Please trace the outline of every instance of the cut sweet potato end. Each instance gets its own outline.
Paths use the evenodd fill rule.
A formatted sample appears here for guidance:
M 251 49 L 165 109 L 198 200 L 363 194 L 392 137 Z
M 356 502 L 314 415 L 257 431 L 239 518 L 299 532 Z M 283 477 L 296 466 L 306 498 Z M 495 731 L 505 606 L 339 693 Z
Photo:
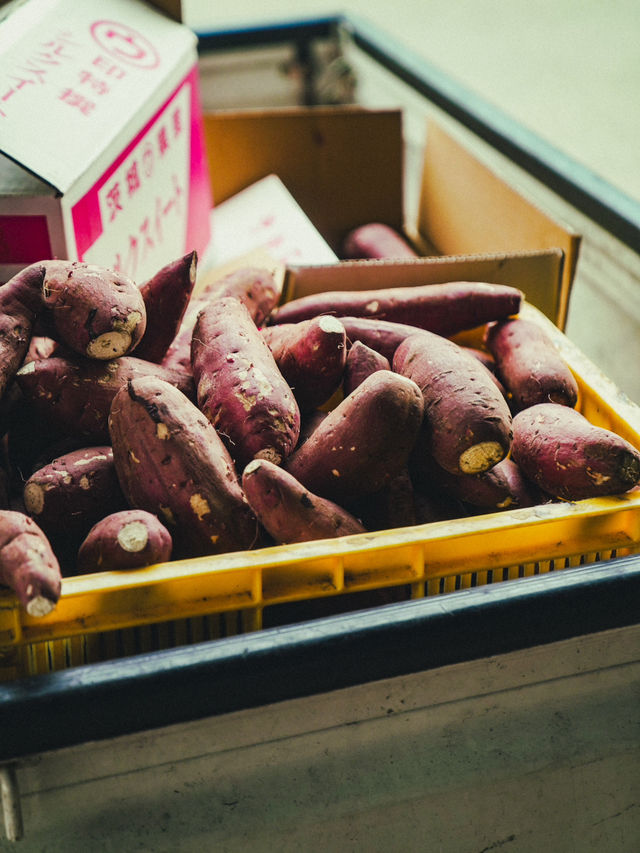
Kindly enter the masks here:
M 28 513 L 33 516 L 37 516 L 43 511 L 45 499 L 43 486 L 35 482 L 26 483 L 23 494 L 23 502 Z
M 499 442 L 493 441 L 487 441 L 476 444 L 470 447 L 462 453 L 459 459 L 459 466 L 461 471 L 465 474 L 478 474 L 488 470 L 503 459 L 505 455 L 505 451 L 503 447 Z
M 278 452 L 275 448 L 271 447 L 267 447 L 260 450 L 256 453 L 254 459 L 259 460 L 264 459 L 277 465 L 280 465 L 282 461 L 282 454 Z
M 30 616 L 38 618 L 44 617 L 54 610 L 56 606 L 56 602 L 54 602 L 42 595 L 38 595 L 31 599 L 25 606 L 26 611 Z
M 111 331 L 98 336 L 89 343 L 86 348 L 86 355 L 90 358 L 98 360 L 110 360 L 127 354 L 131 346 L 131 333 L 124 331 Z
M 125 551 L 132 553 L 136 553 L 144 550 L 148 542 L 148 532 L 144 523 L 140 521 L 133 521 L 124 525 L 118 533 L 117 538 L 118 545 Z
M 324 315 L 319 318 L 318 324 L 322 331 L 328 334 L 342 334 L 344 331 L 344 327 L 338 318 L 331 315 Z

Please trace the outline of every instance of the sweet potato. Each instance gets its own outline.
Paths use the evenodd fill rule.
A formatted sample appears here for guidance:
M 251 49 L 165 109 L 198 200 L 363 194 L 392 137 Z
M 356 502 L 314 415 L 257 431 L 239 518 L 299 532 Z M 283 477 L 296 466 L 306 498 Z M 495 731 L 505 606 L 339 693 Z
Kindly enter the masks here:
M 196 388 L 198 405 L 226 442 L 240 471 L 252 458 L 268 458 L 277 464 L 287 457 L 297 443 L 300 427 L 300 411 L 292 391 L 279 370 L 272 353 L 245 305 L 236 297 L 223 297 L 207 305 L 198 315 L 192 341 L 192 370 Z
M 403 340 L 418 331 L 417 327 L 409 324 L 361 317 L 351 317 L 341 316 L 340 321 L 345 328 L 350 348 L 357 342 L 364 344 L 384 357 L 391 363 L 396 349 Z
M 346 510 L 335 503 L 310 492 L 289 473 L 268 460 L 258 459 L 250 462 L 245 468 L 242 475 L 242 485 L 249 504 L 262 525 L 278 544 L 298 543 L 315 539 L 331 538 L 365 532 L 363 525 Z
M 195 284 L 197 271 L 197 252 L 191 251 L 182 257 L 163 266 L 149 279 L 139 287 L 145 305 L 146 315 L 146 325 L 145 332 L 136 349 L 136 357 L 158 364 L 164 358 L 180 327 Z
M 144 509 L 158 516 L 169 529 L 178 557 L 207 555 L 250 548 L 255 539 L 257 524 L 244 496 L 232 458 L 215 429 L 193 402 L 172 385 L 157 377 L 146 376 L 130 380 L 114 397 L 109 418 L 109 426 L 116 469 L 121 487 L 131 508 Z
M 140 290 L 133 281 L 121 273 L 96 265 L 72 261 L 46 261 L 44 279 L 42 283 L 42 302 L 50 317 L 55 337 L 75 352 L 94 359 L 105 360 L 127 355 L 135 348 L 144 334 L 146 326 L 146 310 Z
M 405 339 L 396 350 L 393 360 L 393 370 L 415 381 L 422 391 L 425 403 L 424 416 L 429 436 L 429 450 L 438 464 L 453 474 L 476 474 L 488 469 L 505 457 L 509 452 L 512 434 L 512 418 L 507 402 L 497 387 L 489 371 L 471 354 L 454 342 L 433 333 L 422 331 Z
M 309 490 L 338 503 L 380 490 L 394 478 L 405 466 L 422 421 L 423 401 L 421 391 L 414 382 L 391 371 L 377 371 L 337 405 L 282 465 Z
M 422 473 L 421 478 L 431 478 L 431 489 L 436 488 L 464 503 L 480 509 L 489 510 L 513 509 L 534 506 L 545 501 L 537 487 L 525 477 L 520 469 L 512 459 L 506 457 L 488 470 L 477 474 L 453 474 L 443 469 L 432 461 Z
M 355 341 L 349 348 L 346 358 L 343 381 L 343 389 L 345 396 L 352 392 L 359 385 L 372 373 L 378 370 L 390 370 L 391 366 L 388 359 L 384 356 L 360 341 Z
M 108 416 L 112 400 L 116 393 L 129 379 L 144 375 L 155 375 L 173 384 L 189 397 L 195 400 L 195 389 L 191 374 L 176 370 L 132 356 L 125 356 L 108 361 L 98 361 L 73 356 L 68 357 L 58 356 L 25 364 L 16 375 L 16 382 L 35 413 L 64 434 L 80 436 L 95 443 L 109 442 Z
M 361 317 L 405 324 L 428 330 L 444 336 L 449 336 L 461 331 L 471 329 L 490 321 L 504 319 L 519 312 L 523 293 L 515 287 L 490 283 L 461 281 L 453 282 L 372 290 L 330 291 L 304 296 L 283 304 L 272 312 L 270 323 L 295 322 L 322 314 L 330 314 L 340 317 Z
M 514 407 L 512 398 L 507 390 L 498 376 L 495 361 L 490 353 L 482 349 L 462 344 L 465 350 L 481 362 L 487 369 L 493 380 L 500 392 L 505 398 L 513 415 Z
M 415 325 L 358 317 L 339 317 L 345 329 L 348 341 L 353 345 L 356 341 L 362 343 L 392 361 L 395 351 L 401 342 L 408 336 L 416 333 L 417 329 Z M 473 354 L 495 375 L 495 364 L 492 356 L 485 351 L 459 343 Z
M 495 359 L 497 373 L 513 402 L 516 410 L 540 403 L 551 402 L 575 407 L 578 397 L 578 386 L 575 378 L 550 337 L 537 323 L 522 317 L 516 317 L 487 326 L 486 344 Z
M 571 501 L 623 493 L 640 483 L 640 453 L 632 444 L 608 429 L 594 425 L 576 409 L 557 403 L 540 403 L 522 410 L 513 417 L 512 457 L 527 477 L 546 493 L 559 499 Z
M 419 256 L 406 238 L 401 235 L 398 231 L 385 223 L 372 222 L 360 225 L 348 232 L 342 242 L 341 256 L 346 259 L 414 258 Z
M 144 510 L 134 509 L 126 509 L 119 512 L 112 513 L 99 520 L 89 531 L 78 550 L 77 566 L 79 573 L 134 569 L 170 560 L 173 545 L 170 533 L 157 516 Z
M 323 405 L 339 387 L 342 381 L 347 354 L 345 329 L 339 320 L 331 316 L 322 316 L 293 324 L 285 324 L 263 328 L 262 333 L 284 378 L 292 390 L 301 412 L 307 412 Z
M 75 557 L 79 544 L 94 524 L 105 515 L 127 508 L 127 504 L 118 481 L 112 450 L 108 444 L 71 451 L 58 457 L 32 474 L 24 484 L 23 497 L 25 510 L 37 523 L 47 536 L 59 557 L 65 564 Z
M 33 335 L 30 342 L 25 358 L 25 363 L 40 360 L 51 357 L 62 348 L 60 343 L 49 337 L 44 335 Z
M 209 301 L 229 297 L 238 298 L 246 307 L 256 326 L 261 327 L 277 305 L 281 295 L 281 287 L 277 282 L 272 272 L 265 268 L 248 266 L 242 267 L 227 274 L 220 279 L 211 283 L 209 287 L 201 295 L 199 299 Z
M 42 307 L 41 292 L 45 274 L 45 264 L 32 264 L 19 272 L 0 287 L 0 400 L 4 395 L 6 390 L 26 356 L 38 314 Z
M 15 594 L 22 606 L 31 617 L 44 617 L 55 608 L 61 593 L 61 573 L 58 561 L 45 534 L 33 519 L 22 513 L 11 510 L 0 510 L 0 583 L 10 588 Z
M 214 300 L 233 295 L 245 304 L 256 326 L 261 327 L 277 304 L 281 294 L 281 288 L 270 269 L 252 266 L 246 266 L 237 269 L 211 282 L 191 300 L 177 334 L 163 359 L 164 364 L 171 367 L 191 370 L 191 340 L 197 316 L 204 307 Z
M 501 508 L 514 508 L 529 507 L 549 502 L 548 497 L 542 493 L 536 484 L 528 478 L 512 458 L 508 457 L 500 462 L 495 467 L 499 469 L 500 475 L 506 479 L 509 496 Z

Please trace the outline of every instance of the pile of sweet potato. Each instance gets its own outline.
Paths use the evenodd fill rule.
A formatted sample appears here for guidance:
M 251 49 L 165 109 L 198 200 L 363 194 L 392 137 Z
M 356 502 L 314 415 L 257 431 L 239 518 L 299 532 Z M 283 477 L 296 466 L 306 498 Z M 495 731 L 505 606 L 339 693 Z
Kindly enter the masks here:
M 640 482 L 640 452 L 618 435 L 589 423 L 576 409 L 578 390 L 575 378 L 539 325 L 519 317 L 523 296 L 517 288 L 474 281 L 381 290 L 321 293 L 281 304 L 281 292 L 266 269 L 240 268 L 192 298 L 198 260 L 192 252 L 165 267 L 140 286 L 111 271 L 82 263 L 47 261 L 29 266 L 0 288 L 0 417 L 2 457 L 0 480 L 0 583 L 10 586 L 30 615 L 44 615 L 56 605 L 62 575 L 139 567 L 157 562 L 366 532 L 560 500 L 574 500 L 624 492 Z M 459 332 L 483 328 L 485 347 L 477 351 L 453 340 Z

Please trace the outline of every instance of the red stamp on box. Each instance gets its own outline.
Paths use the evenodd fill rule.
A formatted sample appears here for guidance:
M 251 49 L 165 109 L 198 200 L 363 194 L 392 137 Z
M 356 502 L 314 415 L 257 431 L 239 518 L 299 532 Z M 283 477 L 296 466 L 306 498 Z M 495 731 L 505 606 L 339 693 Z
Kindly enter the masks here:
M 117 60 L 140 69 L 152 69 L 160 65 L 160 57 L 155 47 L 140 33 L 127 25 L 116 21 L 105 20 L 95 22 L 91 27 L 91 33 L 93 38 L 104 51 Z

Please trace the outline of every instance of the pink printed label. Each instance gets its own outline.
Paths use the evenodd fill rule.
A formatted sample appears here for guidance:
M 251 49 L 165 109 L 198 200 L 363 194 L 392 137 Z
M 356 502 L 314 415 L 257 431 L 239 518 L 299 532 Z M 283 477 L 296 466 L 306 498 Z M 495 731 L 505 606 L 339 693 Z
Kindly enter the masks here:
M 47 217 L 43 215 L 0 215 L 0 263 L 7 264 L 28 264 L 50 258 L 52 250 L 47 221 Z
M 193 249 L 202 254 L 208 241 L 211 198 L 201 122 L 197 71 L 195 67 L 167 101 L 142 129 L 95 184 L 72 208 L 72 214 L 78 259 L 115 268 L 141 283 L 166 263 Z
M 2 21 L 0 45 L 0 149 L 6 154 L 64 194 L 72 190 L 78 178 L 86 174 L 97 158 L 110 150 L 120 131 L 141 113 L 170 74 L 181 75 L 195 59 L 196 38 L 193 31 L 162 14 L 150 4 L 125 0 L 102 0 L 98 3 L 81 3 L 76 0 L 35 0 L 29 3 L 18 3 Z
M 137 30 L 120 21 L 108 20 L 101 20 L 93 23 L 90 29 L 93 38 L 101 49 L 119 62 L 143 69 L 152 69 L 160 66 L 160 57 L 154 45 Z

